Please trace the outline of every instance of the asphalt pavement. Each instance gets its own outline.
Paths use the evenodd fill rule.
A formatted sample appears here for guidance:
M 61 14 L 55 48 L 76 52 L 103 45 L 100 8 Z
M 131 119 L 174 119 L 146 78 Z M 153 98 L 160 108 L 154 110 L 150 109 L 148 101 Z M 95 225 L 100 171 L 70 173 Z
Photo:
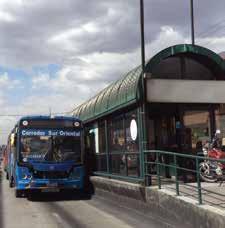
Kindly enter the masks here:
M 93 228 L 97 227 L 118 228 L 124 228 L 135 227 L 142 228 L 175 227 L 173 224 L 163 218 L 151 214 L 150 212 L 146 213 L 138 211 L 134 208 L 130 208 L 120 205 L 120 203 L 115 200 L 109 200 L 106 198 L 93 195 L 92 196 L 81 194 L 77 192 L 49 193 L 34 194 L 27 198 L 15 198 L 14 193 L 14 189 L 10 189 L 6 180 L 3 177 L 0 186 L 0 193 L 1 197 L 0 206 L 0 228 L 54 228 L 89 227 Z

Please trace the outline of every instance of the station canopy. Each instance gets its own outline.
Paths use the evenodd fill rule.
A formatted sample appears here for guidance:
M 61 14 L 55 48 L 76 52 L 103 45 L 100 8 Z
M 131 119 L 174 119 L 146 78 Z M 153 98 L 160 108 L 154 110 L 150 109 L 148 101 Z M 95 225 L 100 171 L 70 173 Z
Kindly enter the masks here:
M 146 64 L 145 72 L 147 77 L 161 79 L 177 79 L 200 80 L 225 80 L 225 62 L 219 55 L 208 49 L 200 46 L 187 44 L 178 45 L 172 46 L 163 50 L 150 59 Z M 84 122 L 88 122 L 109 114 L 115 111 L 139 102 L 142 94 L 141 81 L 142 70 L 140 65 L 126 74 L 119 80 L 113 83 L 104 89 L 91 99 L 75 108 L 73 115 L 79 118 Z

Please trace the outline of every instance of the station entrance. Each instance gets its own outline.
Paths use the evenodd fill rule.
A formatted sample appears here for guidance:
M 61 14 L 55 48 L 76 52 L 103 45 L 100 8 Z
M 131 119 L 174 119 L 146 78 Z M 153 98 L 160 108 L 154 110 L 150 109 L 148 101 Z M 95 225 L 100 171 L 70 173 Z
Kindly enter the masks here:
M 149 104 L 148 129 L 149 150 L 156 150 L 179 153 L 182 154 L 195 155 L 202 156 L 203 146 L 211 140 L 216 128 L 216 114 L 218 114 L 218 105 L 206 104 L 177 104 L 167 103 L 153 104 Z M 181 157 L 178 157 L 177 162 L 179 166 L 188 169 L 195 169 L 196 164 L 193 159 L 185 159 Z M 174 161 L 174 158 L 172 154 L 162 154 L 159 159 L 162 162 L 167 165 L 173 165 Z M 177 173 L 183 181 L 187 182 L 189 177 L 190 180 L 195 180 L 195 174 L 182 171 L 182 172 Z M 161 172 L 164 177 L 169 178 L 174 175 L 173 169 L 165 165 Z M 156 159 L 156 154 L 152 153 L 147 160 L 154 162 Z M 152 165 L 149 171 L 153 174 L 156 173 L 156 166 Z
M 148 121 L 149 149 L 154 149 L 168 151 L 179 152 L 183 153 L 196 154 L 202 150 L 202 145 L 210 140 L 211 136 L 215 130 L 215 116 L 214 114 L 216 106 L 215 105 L 201 104 L 149 104 L 150 113 L 149 111 Z

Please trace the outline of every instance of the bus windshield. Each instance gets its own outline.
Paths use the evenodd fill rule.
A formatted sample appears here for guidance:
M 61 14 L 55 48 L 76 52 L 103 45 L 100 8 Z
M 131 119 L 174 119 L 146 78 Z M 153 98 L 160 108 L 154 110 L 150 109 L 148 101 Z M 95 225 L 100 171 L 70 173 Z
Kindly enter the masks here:
M 23 162 L 35 161 L 44 162 L 57 162 L 72 161 L 81 162 L 81 144 L 79 136 L 72 136 L 50 135 L 31 135 L 33 136 L 26 135 L 22 135 L 20 142 L 20 157 Z

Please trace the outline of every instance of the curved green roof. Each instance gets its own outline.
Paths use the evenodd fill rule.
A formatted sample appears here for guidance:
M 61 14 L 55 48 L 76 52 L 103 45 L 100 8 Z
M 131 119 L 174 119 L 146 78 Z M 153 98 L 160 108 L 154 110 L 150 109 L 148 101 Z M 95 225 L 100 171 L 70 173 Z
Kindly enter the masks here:
M 110 113 L 123 107 L 136 103 L 140 100 L 140 94 L 141 86 L 139 82 L 141 77 L 142 70 L 140 65 L 125 75 L 119 80 L 113 83 L 100 92 L 95 96 L 79 106 L 73 111 L 73 115 L 78 117 L 82 120 L 86 122 L 100 117 Z M 190 53 L 195 54 L 198 56 L 204 56 L 216 65 L 220 69 L 225 73 L 225 63 L 223 59 L 218 55 L 210 50 L 196 45 L 185 44 L 181 44 L 170 47 L 163 50 L 157 54 L 147 62 L 146 66 L 145 71 L 151 73 L 153 68 L 163 60 L 171 56 L 183 53 Z
M 139 85 L 139 81 L 141 73 L 141 65 L 125 75 L 123 78 L 117 81 L 110 85 L 95 96 L 76 108 L 73 112 L 73 115 L 78 117 L 85 121 L 93 119 L 101 116 L 105 114 L 132 103 L 136 103 L 140 96 L 138 87 Z
M 181 45 L 177 45 L 169 47 L 161 51 L 154 56 L 146 65 L 145 72 L 147 72 L 151 73 L 152 69 L 164 59 L 169 58 L 167 57 L 173 56 L 179 54 L 186 53 L 190 53 L 195 54 L 199 56 L 203 56 L 214 62 L 218 67 L 224 71 L 225 71 L 225 62 L 221 57 L 221 56 L 210 50 L 204 47 L 198 46 L 199 45 L 183 44 L 179 44 Z

